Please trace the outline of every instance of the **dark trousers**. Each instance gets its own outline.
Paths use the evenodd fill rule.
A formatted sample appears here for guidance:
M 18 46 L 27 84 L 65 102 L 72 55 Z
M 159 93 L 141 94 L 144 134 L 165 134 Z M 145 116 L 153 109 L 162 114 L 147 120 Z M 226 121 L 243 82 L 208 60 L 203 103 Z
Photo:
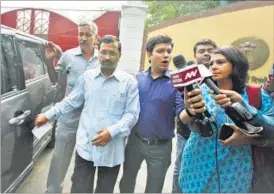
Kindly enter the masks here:
M 94 177 L 96 169 L 97 168 L 92 165 L 94 165 L 92 161 L 89 161 L 85 160 L 79 156 L 77 152 L 76 151 L 74 172 L 71 179 L 72 181 L 71 193 L 93 193 Z M 95 193 L 113 193 L 114 187 L 116 182 L 120 167 L 120 165 L 116 165 L 118 166 L 110 167 L 98 167 L 98 172 L 97 183 Z
M 133 133 L 129 137 L 126 147 L 125 154 L 125 161 L 123 167 L 123 174 L 122 178 L 120 182 L 120 193 L 134 193 L 137 174 L 144 159 L 147 164 L 147 180 L 146 184 L 145 193 L 161 193 L 163 188 L 165 178 L 167 170 L 171 163 L 172 140 L 162 144 L 153 145 L 149 145 L 145 143 L 138 137 Z

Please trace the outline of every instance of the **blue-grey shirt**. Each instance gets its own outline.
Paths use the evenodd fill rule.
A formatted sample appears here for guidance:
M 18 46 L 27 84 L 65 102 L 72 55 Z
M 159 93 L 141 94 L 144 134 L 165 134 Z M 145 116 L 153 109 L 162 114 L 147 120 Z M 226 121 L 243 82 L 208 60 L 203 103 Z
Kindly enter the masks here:
M 106 78 L 101 72 L 100 68 L 96 68 L 95 70 L 88 70 L 80 77 L 71 93 L 61 102 L 56 104 L 55 106 L 45 113 L 46 117 L 50 120 L 55 119 L 62 114 L 69 112 L 79 107 L 84 103 L 84 106 L 81 115 L 77 132 L 76 143 L 76 149 L 78 153 L 83 159 L 94 162 L 94 166 L 103 166 L 112 167 L 123 163 L 124 161 L 125 137 L 129 135 L 132 128 L 137 122 L 140 110 L 139 95 L 137 80 L 131 75 L 121 70 L 116 69 L 112 77 Z M 109 131 L 112 138 L 105 147 L 101 147 L 93 146 L 91 142 L 96 136 L 97 132 L 104 128 L 108 128 Z
M 76 47 L 76 48 L 71 49 L 64 52 L 59 61 L 58 64 L 60 67 L 62 72 L 66 74 L 67 78 L 67 83 L 65 95 L 66 96 L 71 92 L 77 80 L 86 70 L 95 68 L 99 66 L 99 62 L 97 56 L 94 56 L 88 60 L 84 58 L 80 47 Z M 82 109 L 82 107 L 80 107 L 69 113 L 62 115 L 59 120 L 61 124 L 65 126 L 74 130 L 76 130 L 78 126 L 80 114 Z
M 137 74 L 137 78 L 140 96 L 140 106 L 141 108 L 138 122 L 134 128 L 134 132 L 146 138 L 155 139 L 172 139 L 174 136 L 174 122 L 175 116 L 180 114 L 184 107 L 183 99 L 181 98 L 181 94 L 173 85 L 170 79 L 170 71 L 168 70 L 160 77 L 154 80 L 151 75 L 151 69 L 149 68 L 146 72 L 142 72 Z

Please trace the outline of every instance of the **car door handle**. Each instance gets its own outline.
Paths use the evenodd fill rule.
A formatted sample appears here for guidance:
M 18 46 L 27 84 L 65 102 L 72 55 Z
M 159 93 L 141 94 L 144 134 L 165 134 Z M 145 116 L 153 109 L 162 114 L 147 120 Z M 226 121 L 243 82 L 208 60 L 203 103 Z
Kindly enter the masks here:
M 22 114 L 9 120 L 9 124 L 12 125 L 17 124 L 15 125 L 19 125 L 21 124 L 25 121 L 26 117 L 27 117 L 31 114 L 31 110 L 27 110 Z
M 51 87 L 54 89 L 56 89 L 58 84 L 56 83 L 55 85 L 54 83 Z

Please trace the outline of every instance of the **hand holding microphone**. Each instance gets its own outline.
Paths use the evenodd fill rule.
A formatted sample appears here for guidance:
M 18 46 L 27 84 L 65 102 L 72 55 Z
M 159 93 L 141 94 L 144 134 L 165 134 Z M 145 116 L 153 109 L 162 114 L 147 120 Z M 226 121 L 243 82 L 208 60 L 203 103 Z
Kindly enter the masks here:
M 196 125 L 201 136 L 206 137 L 210 137 L 213 133 L 211 124 L 216 125 L 214 121 L 211 118 L 210 113 L 206 110 L 204 101 L 201 95 L 201 90 L 197 87 L 196 83 L 202 79 L 201 73 L 197 69 L 197 65 L 186 66 L 184 57 L 181 54 L 173 58 L 173 62 L 176 67 L 180 67 L 178 71 L 171 74 L 171 80 L 174 85 L 174 87 L 181 91 L 185 90 L 184 91 L 184 99 L 186 106 L 185 110 L 189 117 L 193 117 Z
M 241 95 L 234 91 L 230 90 L 220 90 L 221 94 L 219 94 L 215 95 L 214 99 L 217 105 L 218 103 L 223 109 L 224 107 L 224 109 L 228 107 L 233 103 L 235 102 L 242 103 L 243 99 L 242 99 Z M 212 93 L 214 93 L 213 90 Z
M 191 110 L 191 113 L 194 113 L 195 115 L 199 113 L 203 113 L 205 110 L 205 104 L 203 100 L 201 95 L 201 91 L 197 85 L 195 85 L 195 82 L 198 77 L 198 81 L 199 80 L 201 76 L 200 75 L 196 75 L 197 71 L 191 72 L 191 70 L 188 70 L 185 61 L 184 57 L 181 55 L 179 55 L 175 57 L 174 56 L 173 61 L 174 65 L 178 68 L 178 72 L 172 73 L 171 74 L 171 80 L 173 83 L 175 88 L 177 88 L 180 92 L 184 91 L 184 101 L 189 110 Z M 183 84 L 182 81 L 179 76 L 188 77 L 184 80 Z M 194 63 L 190 63 L 192 64 L 188 66 L 190 66 Z
M 253 115 L 248 112 L 244 106 L 240 103 L 242 100 L 236 92 L 232 91 L 221 91 L 214 83 L 211 78 L 211 72 L 203 65 L 191 65 L 182 69 L 177 72 L 171 74 L 171 80 L 175 87 L 182 91 L 182 88 L 186 87 L 189 91 L 193 90 L 193 84 L 197 83 L 202 84 L 200 83 L 205 83 L 213 92 L 218 97 L 215 97 L 216 102 L 222 105 L 226 113 L 237 126 L 242 129 L 249 134 L 254 134 L 262 132 L 263 128 L 260 126 L 253 126 L 247 122 L 253 119 Z M 204 113 L 210 119 L 210 114 L 206 110 L 201 117 L 200 115 L 200 119 L 203 119 Z M 175 63 L 177 58 L 181 58 L 177 56 L 178 57 L 174 57 Z M 223 131 L 228 131 L 227 129 Z M 234 101 L 233 103 L 230 101 Z
M 203 99 L 201 94 L 201 90 L 199 88 L 195 88 L 194 90 L 188 92 L 186 88 L 184 90 L 184 101 L 187 108 L 190 113 L 194 116 L 204 112 L 206 110 L 205 103 Z

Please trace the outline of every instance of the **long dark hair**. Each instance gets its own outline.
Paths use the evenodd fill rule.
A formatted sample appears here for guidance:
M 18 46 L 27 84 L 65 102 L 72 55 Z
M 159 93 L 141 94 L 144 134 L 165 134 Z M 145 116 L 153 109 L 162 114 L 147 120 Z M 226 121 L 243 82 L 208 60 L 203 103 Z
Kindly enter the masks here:
M 241 93 L 243 92 L 246 85 L 246 81 L 248 73 L 249 65 L 247 57 L 245 55 L 239 48 L 231 46 L 226 46 L 228 47 L 223 47 L 217 48 L 214 52 L 214 54 L 220 54 L 224 56 L 232 65 L 232 72 L 231 77 L 233 86 L 233 90 L 239 93 Z

